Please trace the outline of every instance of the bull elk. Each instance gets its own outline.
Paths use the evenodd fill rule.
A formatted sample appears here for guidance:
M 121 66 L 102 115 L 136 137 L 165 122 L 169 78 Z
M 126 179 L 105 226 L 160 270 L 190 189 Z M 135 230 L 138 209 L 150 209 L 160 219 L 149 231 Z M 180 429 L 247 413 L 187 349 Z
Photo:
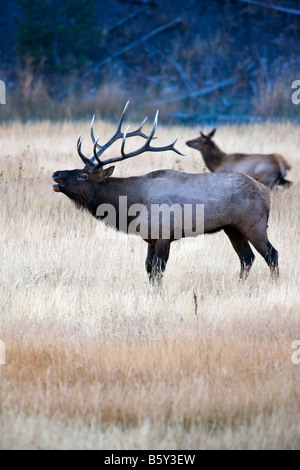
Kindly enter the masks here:
M 186 142 L 189 147 L 199 150 L 202 155 L 207 168 L 212 172 L 235 172 L 244 173 L 249 175 L 266 186 L 272 188 L 277 185 L 288 187 L 293 183 L 285 179 L 287 172 L 291 167 L 282 155 L 277 153 L 267 154 L 250 154 L 238 153 L 228 154 L 222 151 L 212 139 L 217 129 L 213 129 L 207 136 L 200 131 L 200 137 Z
M 170 150 L 182 155 L 175 147 L 176 140 L 171 144 L 164 147 L 156 147 L 150 146 L 158 123 L 158 111 L 150 135 L 143 134 L 142 130 L 145 120 L 136 131 L 123 133 L 121 129 L 128 102 L 122 114 L 116 133 L 107 143 L 100 145 L 99 139 L 95 139 L 93 128 L 94 118 L 91 127 L 94 154 L 92 158 L 87 158 L 81 151 L 82 139 L 80 134 L 77 144 L 78 154 L 85 165 L 83 169 L 55 172 L 52 177 L 55 183 L 53 187 L 54 191 L 63 193 L 80 208 L 88 210 L 92 215 L 108 224 L 117 230 L 132 233 L 131 227 L 134 220 L 134 213 L 129 211 L 125 213 L 121 201 L 126 197 L 127 205 L 132 208 L 138 207 L 140 212 L 139 224 L 133 224 L 137 229 L 135 233 L 141 236 L 148 245 L 148 254 L 146 260 L 146 268 L 150 281 L 160 280 L 167 264 L 171 243 L 176 240 L 188 236 L 194 236 L 200 233 L 214 233 L 224 230 L 240 260 L 241 266 L 240 278 L 246 278 L 253 263 L 255 257 L 249 243 L 262 255 L 274 275 L 278 276 L 278 253 L 268 240 L 267 227 L 270 205 L 270 191 L 263 185 L 246 175 L 237 173 L 223 174 L 206 173 L 202 174 L 191 174 L 170 170 L 157 170 L 142 176 L 122 178 L 112 177 L 115 166 L 104 168 L 108 165 L 131 158 L 146 152 L 161 152 Z M 184 226 L 180 225 L 184 217 L 169 217 L 169 233 L 167 237 L 162 233 L 163 217 L 159 217 L 159 230 L 153 234 L 152 226 L 152 207 L 161 208 L 165 205 L 182 209 L 182 215 L 186 206 L 194 208 L 199 205 L 204 206 L 202 231 L 197 232 L 197 214 L 192 211 L 190 231 L 186 231 Z M 101 155 L 118 139 L 122 139 L 121 156 L 100 160 Z M 127 139 L 135 136 L 143 138 L 147 141 L 138 149 L 129 153 L 124 152 Z M 108 207 L 113 207 L 116 217 L 107 223 L 107 211 Z M 119 222 L 125 215 L 125 224 Z M 141 235 L 141 225 L 146 226 Z

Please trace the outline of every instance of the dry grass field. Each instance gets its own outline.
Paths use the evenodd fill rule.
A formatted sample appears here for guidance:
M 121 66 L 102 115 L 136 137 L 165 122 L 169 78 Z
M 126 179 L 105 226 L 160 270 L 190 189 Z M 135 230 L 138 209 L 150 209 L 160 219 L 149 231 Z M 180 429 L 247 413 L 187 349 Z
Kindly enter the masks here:
M 83 131 L 83 152 L 91 151 L 88 122 L 59 124 L 44 123 L 1 124 L 0 173 L 0 339 L 6 344 L 6 365 L 0 365 L 0 449 L 295 449 L 300 447 L 300 366 L 292 363 L 292 342 L 300 339 L 300 216 L 300 138 L 299 127 L 289 124 L 262 124 L 219 128 L 215 140 L 226 151 L 281 152 L 294 167 L 287 177 L 295 182 L 291 189 L 273 191 L 269 233 L 270 239 L 279 252 L 280 280 L 272 283 L 268 267 L 258 254 L 247 282 L 239 283 L 239 261 L 224 233 L 174 243 L 161 291 L 149 286 L 144 266 L 147 246 L 140 238 L 118 234 L 100 224 L 88 214 L 77 210 L 64 195 L 53 193 L 51 175 L 56 170 L 82 167 L 76 149 L 78 132 Z M 198 129 L 158 126 L 156 145 L 166 145 L 179 134 L 178 146 L 187 156 L 181 158 L 174 154 L 146 154 L 116 165 L 116 176 L 139 175 L 158 168 L 171 168 L 200 173 L 204 166 L 199 152 L 185 147 L 185 141 L 197 136 Z M 106 140 L 112 135 L 114 127 L 98 120 L 94 128 Z M 111 156 L 120 148 L 116 145 L 106 153 Z

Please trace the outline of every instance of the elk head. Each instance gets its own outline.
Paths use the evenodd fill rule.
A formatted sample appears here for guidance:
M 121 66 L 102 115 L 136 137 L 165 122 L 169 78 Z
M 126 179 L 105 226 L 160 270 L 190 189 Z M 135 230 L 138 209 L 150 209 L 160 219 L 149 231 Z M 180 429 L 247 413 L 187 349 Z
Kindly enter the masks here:
M 206 135 L 200 131 L 200 137 L 197 138 L 186 142 L 186 146 L 187 145 L 192 148 L 194 148 L 200 151 L 205 150 L 205 148 L 211 141 L 216 131 L 216 128 L 215 128 L 207 135 Z
M 184 155 L 174 147 L 178 137 L 174 142 L 167 146 L 161 147 L 152 147 L 151 143 L 158 125 L 158 111 L 157 111 L 152 129 L 149 135 L 143 134 L 142 129 L 147 119 L 146 117 L 137 130 L 129 132 L 129 126 L 123 134 L 121 129 L 124 118 L 129 102 L 128 100 L 122 114 L 116 132 L 108 142 L 102 145 L 99 144 L 99 138 L 95 139 L 93 126 L 94 128 L 95 115 L 93 118 L 91 125 L 90 133 L 93 144 L 93 158 L 88 158 L 83 154 L 81 149 L 82 143 L 82 137 L 80 133 L 77 143 L 77 150 L 79 155 L 85 166 L 82 170 L 62 171 L 55 172 L 52 177 L 56 184 L 53 187 L 54 191 L 63 193 L 80 206 L 89 207 L 95 195 L 95 192 L 99 191 L 99 184 L 104 185 L 113 173 L 115 167 L 104 168 L 105 166 L 134 157 L 148 151 L 153 152 L 158 152 L 170 150 L 182 155 Z M 115 142 L 122 138 L 121 152 L 120 156 L 111 158 L 106 160 L 99 159 L 105 151 Z M 146 140 L 144 144 L 138 149 L 129 153 L 125 153 L 125 146 L 127 138 L 133 137 L 138 136 Z

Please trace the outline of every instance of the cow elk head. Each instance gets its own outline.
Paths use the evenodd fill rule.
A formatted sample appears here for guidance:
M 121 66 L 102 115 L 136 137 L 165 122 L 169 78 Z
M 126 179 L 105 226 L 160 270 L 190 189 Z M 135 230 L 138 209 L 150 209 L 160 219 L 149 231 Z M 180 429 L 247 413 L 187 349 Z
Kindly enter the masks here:
M 204 150 L 207 145 L 211 142 L 214 135 L 216 131 L 216 128 L 215 128 L 207 135 L 200 131 L 200 137 L 197 138 L 189 141 L 185 143 L 189 146 L 189 147 L 194 148 L 200 151 Z

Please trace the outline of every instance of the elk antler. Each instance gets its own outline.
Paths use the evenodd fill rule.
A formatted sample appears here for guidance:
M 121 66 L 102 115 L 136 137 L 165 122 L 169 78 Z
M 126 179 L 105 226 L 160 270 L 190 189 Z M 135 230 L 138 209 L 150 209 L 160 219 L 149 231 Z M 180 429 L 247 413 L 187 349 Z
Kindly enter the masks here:
M 165 147 L 152 147 L 150 143 L 154 137 L 158 122 L 158 110 L 156 114 L 152 130 L 149 136 L 143 133 L 142 129 L 147 119 L 147 116 L 136 131 L 128 132 L 129 126 L 123 134 L 121 129 L 124 118 L 129 102 L 129 100 L 125 106 L 120 119 L 117 130 L 113 136 L 106 144 L 102 145 L 98 143 L 100 137 L 95 139 L 93 128 L 95 117 L 95 115 L 92 120 L 90 133 L 94 146 L 94 156 L 90 159 L 89 159 L 83 155 L 81 150 L 82 138 L 80 134 L 77 144 L 78 153 L 85 164 L 94 167 L 98 170 L 108 164 L 124 160 L 138 155 L 147 151 L 157 152 L 170 150 L 182 155 L 184 155 L 174 147 L 174 146 L 178 138 L 171 144 Z M 121 156 L 101 161 L 99 157 L 104 153 L 106 149 L 112 145 L 116 140 L 123 138 L 121 149 Z M 146 139 L 146 143 L 139 149 L 133 152 L 126 154 L 125 151 L 125 142 L 127 137 L 139 136 Z M 96 165 L 94 164 L 95 160 L 98 161 Z
M 82 140 L 82 136 L 80 133 L 77 143 L 77 150 L 80 157 L 86 166 L 94 166 L 92 160 L 88 159 L 82 152 L 81 150 Z
M 121 118 L 118 125 L 116 133 L 114 135 L 105 145 L 101 146 L 101 145 L 97 143 L 97 147 L 100 151 L 97 154 L 98 157 L 103 154 L 106 149 L 110 146 L 117 140 L 123 138 L 124 135 L 121 130 L 122 125 L 127 108 L 130 102 L 131 101 L 128 101 L 125 106 L 121 116 Z M 140 136 L 146 139 L 149 137 L 142 132 L 142 128 L 147 120 L 148 118 L 146 117 L 138 129 L 128 134 L 128 137 Z M 91 137 L 94 145 L 96 142 L 96 140 L 94 136 L 93 127 L 95 119 L 95 115 L 92 120 L 91 127 Z

